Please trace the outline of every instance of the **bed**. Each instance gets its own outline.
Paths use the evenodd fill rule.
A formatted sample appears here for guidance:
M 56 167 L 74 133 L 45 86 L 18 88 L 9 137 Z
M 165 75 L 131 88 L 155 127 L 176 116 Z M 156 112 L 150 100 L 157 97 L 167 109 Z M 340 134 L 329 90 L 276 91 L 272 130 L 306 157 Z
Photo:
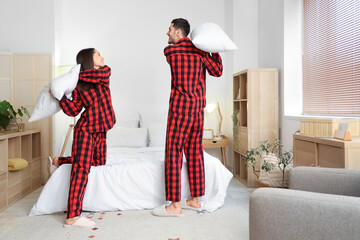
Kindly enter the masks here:
M 151 124 L 138 128 L 134 127 L 117 127 L 108 134 L 108 153 L 106 165 L 102 166 L 92 167 L 89 175 L 87 188 L 84 196 L 83 211 L 109 211 L 130 210 L 151 209 L 166 203 L 165 199 L 164 142 L 164 123 L 151 128 Z M 66 211 L 71 168 L 71 164 L 64 164 L 56 170 L 46 183 L 36 203 L 33 207 L 29 215 L 40 215 Z M 205 178 L 205 195 L 200 199 L 204 210 L 212 212 L 219 208 L 223 205 L 228 185 L 232 177 L 232 173 L 225 168 L 218 159 L 204 152 Z M 185 156 L 181 178 L 181 186 L 182 198 L 190 198 L 190 193 L 186 168 L 186 161 Z

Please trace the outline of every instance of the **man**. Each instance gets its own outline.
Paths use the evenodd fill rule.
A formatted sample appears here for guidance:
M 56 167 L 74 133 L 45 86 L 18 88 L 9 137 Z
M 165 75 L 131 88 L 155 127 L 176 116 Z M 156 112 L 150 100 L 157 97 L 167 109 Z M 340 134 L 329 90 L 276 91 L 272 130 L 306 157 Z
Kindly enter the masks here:
M 210 75 L 218 77 L 222 75 L 222 63 L 220 55 L 217 53 L 210 54 L 196 48 L 187 36 L 190 30 L 190 26 L 187 20 L 179 18 L 172 21 L 167 34 L 169 37 L 168 43 L 171 44 L 165 48 L 164 53 L 171 69 L 171 90 L 168 117 L 165 153 L 165 184 L 166 200 L 172 203 L 168 206 L 164 205 L 153 210 L 152 214 L 158 216 L 182 216 L 182 209 L 199 210 L 201 209 L 200 197 L 205 194 L 204 160 L 203 153 L 202 139 L 204 120 L 204 113 L 206 89 L 206 69 Z M 183 151 L 185 152 L 191 194 L 192 198 L 188 200 L 181 201 L 181 174 Z

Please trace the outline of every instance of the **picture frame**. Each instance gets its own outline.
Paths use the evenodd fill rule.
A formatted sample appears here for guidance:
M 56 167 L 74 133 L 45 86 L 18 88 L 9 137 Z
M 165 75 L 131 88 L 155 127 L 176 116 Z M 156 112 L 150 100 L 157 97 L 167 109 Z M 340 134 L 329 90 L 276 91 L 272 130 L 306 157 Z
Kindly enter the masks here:
M 349 129 L 349 124 L 347 123 L 339 123 L 339 126 L 337 130 L 335 130 L 335 133 L 333 138 L 335 139 L 347 141 L 351 141 L 351 135 Z
M 214 132 L 214 130 L 212 129 L 204 129 L 203 132 L 203 139 L 206 140 L 210 140 L 214 138 L 215 137 Z

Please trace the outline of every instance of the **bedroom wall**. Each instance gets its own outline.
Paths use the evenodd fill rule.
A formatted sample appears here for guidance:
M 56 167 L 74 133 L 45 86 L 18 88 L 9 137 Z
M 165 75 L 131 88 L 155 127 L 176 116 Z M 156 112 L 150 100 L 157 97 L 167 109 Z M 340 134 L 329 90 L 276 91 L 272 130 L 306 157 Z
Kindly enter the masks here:
M 0 52 L 43 53 L 53 53 L 55 44 L 54 39 L 55 39 L 54 32 L 54 0 L 30 0 L 32 1 L 24 0 L 0 0 Z
M 188 19 L 192 28 L 204 22 L 214 22 L 220 25 L 223 29 L 227 29 L 228 22 L 233 20 L 226 17 L 226 0 L 200 0 L 196 1 L 186 0 L 182 1 L 156 0 L 151 1 L 141 0 L 128 1 L 110 0 L 105 1 L 100 5 L 98 1 L 90 0 L 63 0 L 56 3 L 55 23 L 56 35 L 56 55 L 55 62 L 56 66 L 75 64 L 75 57 L 78 51 L 84 48 L 93 47 L 98 49 L 105 59 L 105 63 L 112 68 L 111 85 L 113 103 L 117 116 L 127 111 L 154 112 L 167 111 L 170 91 L 170 69 L 162 52 L 167 43 L 168 38 L 166 35 L 172 18 L 182 17 Z M 222 53 L 224 68 L 224 75 L 219 78 L 207 77 L 207 102 L 214 102 L 219 101 L 224 119 L 222 127 L 223 133 L 227 135 L 232 135 L 232 124 L 231 119 L 232 105 L 227 92 L 232 93 L 232 63 L 228 53 Z M 62 115 L 56 115 L 56 136 L 63 135 L 67 128 L 67 124 Z M 205 128 L 217 129 L 218 120 L 216 113 L 206 114 Z M 213 155 L 220 157 L 220 150 L 208 150 Z M 57 145 L 62 142 L 58 140 Z
M 285 0 L 272 0 L 271 2 L 266 0 L 259 0 L 259 67 L 274 67 L 279 68 L 280 96 L 279 95 L 280 103 L 279 109 L 280 129 L 280 138 L 283 144 L 285 150 L 291 150 L 293 146 L 293 139 L 292 135 L 300 128 L 300 122 L 299 118 L 285 116 L 284 111 L 284 70 L 285 72 L 284 63 L 284 24 L 286 20 L 284 13 L 287 9 L 285 8 L 293 8 L 293 4 L 298 4 L 298 0 L 294 0 L 285 2 Z M 287 79 L 288 84 L 291 80 Z
M 284 35 L 284 8 L 287 7 L 284 0 L 274 0 L 270 1 L 266 0 L 233 0 L 233 16 L 234 41 L 239 47 L 239 51 L 235 52 L 233 56 L 233 65 L 234 73 L 247 68 L 256 67 L 272 67 L 279 68 L 279 95 L 280 104 L 279 108 L 280 130 L 280 138 L 284 145 L 284 149 L 289 150 L 292 148 L 292 134 L 300 127 L 300 122 L 298 118 L 289 117 L 284 115 Z

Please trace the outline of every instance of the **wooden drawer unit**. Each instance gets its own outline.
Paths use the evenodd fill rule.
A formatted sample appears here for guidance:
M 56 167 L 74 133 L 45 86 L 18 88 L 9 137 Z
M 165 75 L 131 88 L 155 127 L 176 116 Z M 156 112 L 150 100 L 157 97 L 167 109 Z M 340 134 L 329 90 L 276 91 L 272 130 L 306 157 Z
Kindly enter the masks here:
M 30 178 L 23 180 L 21 183 L 21 196 L 24 196 L 30 192 L 31 192 L 32 188 L 32 183 L 31 178 Z
M 21 173 L 20 171 L 17 171 L 13 172 L 9 172 L 8 175 L 8 202 L 9 204 L 21 198 Z
M 31 178 L 31 163 L 28 163 L 28 166 L 20 171 L 19 170 L 21 177 L 21 181 Z
M 31 180 L 32 176 L 31 171 L 31 163 L 29 163 L 28 167 L 20 171 L 21 175 L 21 196 L 23 196 L 30 192 L 31 190 Z
M 7 173 L 0 173 L 0 192 L 2 192 L 6 190 L 7 190 Z
M 6 207 L 20 199 L 41 185 L 41 157 L 40 130 L 29 130 L 24 132 L 9 131 L 1 132 L 0 135 L 0 209 L 6 208 Z M 8 172 L 8 158 L 24 158 L 29 164 L 26 168 L 16 171 Z
M 32 173 L 31 185 L 32 191 L 41 185 L 41 162 L 39 158 L 39 160 L 35 160 L 32 162 L 31 163 L 31 175 Z
M 240 127 L 240 138 L 239 145 L 240 145 L 239 149 L 241 154 L 246 155 L 246 153 L 248 149 L 248 137 L 247 128 L 243 127 Z
M 297 148 L 294 151 L 294 166 L 298 165 L 305 166 L 315 166 L 316 164 L 316 146 L 311 142 L 298 139 L 294 139 L 294 149 Z
M 6 206 L 7 204 L 7 173 L 5 172 L 0 172 L 0 210 Z
M 360 169 L 360 137 L 354 137 L 352 141 L 345 141 L 329 138 L 320 138 L 308 136 L 298 135 L 293 135 L 294 145 L 294 166 L 315 166 L 335 168 Z
M 0 191 L 0 210 L 6 207 L 7 205 L 7 190 L 2 190 L 4 191 Z

